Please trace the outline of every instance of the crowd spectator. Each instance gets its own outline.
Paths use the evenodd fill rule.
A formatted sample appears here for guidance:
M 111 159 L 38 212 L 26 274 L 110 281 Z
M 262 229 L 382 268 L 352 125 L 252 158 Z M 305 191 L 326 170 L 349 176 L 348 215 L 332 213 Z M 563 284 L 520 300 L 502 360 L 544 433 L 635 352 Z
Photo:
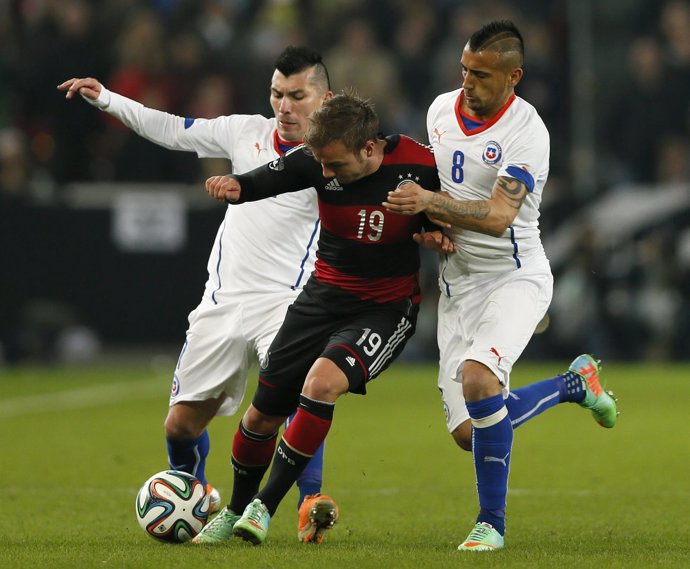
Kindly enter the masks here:
M 33 199 L 61 201 L 61 190 L 71 182 L 199 182 L 219 167 L 162 150 L 83 105 L 65 105 L 54 85 L 70 77 L 89 76 L 101 78 L 106 86 L 149 106 L 185 116 L 216 116 L 237 110 L 267 114 L 264 79 L 274 58 L 286 44 L 308 44 L 325 54 L 335 90 L 351 86 L 374 101 L 385 131 L 424 137 L 426 108 L 437 94 L 457 87 L 460 79 L 459 51 L 471 32 L 489 19 L 512 18 L 525 33 L 527 74 L 517 91 L 536 106 L 552 137 L 551 171 L 544 199 L 541 224 L 547 244 L 566 222 L 615 186 L 675 184 L 687 188 L 690 172 L 690 0 L 668 0 L 657 3 L 615 1 L 591 5 L 595 75 L 593 99 L 597 168 L 590 195 L 578 196 L 573 184 L 571 108 L 579 102 L 572 99 L 571 71 L 579 56 L 569 48 L 572 25 L 566 0 L 465 1 L 355 0 L 148 0 L 37 0 L 30 2 L 15 0 L 0 5 L 0 204 L 31 204 Z M 569 344 L 584 345 L 585 328 L 561 329 L 569 314 L 588 314 L 599 322 L 587 340 L 605 356 L 688 357 L 687 343 L 680 337 L 688 337 L 688 274 L 687 249 L 673 244 L 688 241 L 687 215 L 681 210 L 661 234 L 645 227 L 622 250 L 611 250 L 602 242 L 597 227 L 581 228 L 577 238 L 581 246 L 568 263 L 557 266 L 552 328 L 533 349 L 570 351 Z M 627 269 L 614 275 L 607 267 L 625 256 Z M 425 352 L 429 342 L 424 338 L 421 351 L 411 344 L 411 353 Z

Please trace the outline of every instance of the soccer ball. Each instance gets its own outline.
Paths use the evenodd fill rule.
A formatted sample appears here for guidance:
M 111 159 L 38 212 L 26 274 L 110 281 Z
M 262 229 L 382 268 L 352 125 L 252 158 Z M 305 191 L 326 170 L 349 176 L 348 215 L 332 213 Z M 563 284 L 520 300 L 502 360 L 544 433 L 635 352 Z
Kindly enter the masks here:
M 207 522 L 209 514 L 209 498 L 201 481 L 187 473 L 174 470 L 166 470 L 153 475 L 143 485 L 136 496 L 136 516 L 140 525 L 148 535 L 162 541 L 175 543 L 184 542 L 198 534 Z

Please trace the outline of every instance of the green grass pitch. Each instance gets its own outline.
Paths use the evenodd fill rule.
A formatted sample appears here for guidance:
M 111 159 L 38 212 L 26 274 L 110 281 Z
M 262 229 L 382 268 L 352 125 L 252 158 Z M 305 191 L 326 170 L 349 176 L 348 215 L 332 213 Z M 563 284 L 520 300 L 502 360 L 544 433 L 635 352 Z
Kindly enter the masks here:
M 342 518 L 320 547 L 297 543 L 296 536 L 296 493 L 290 494 L 274 517 L 267 543 L 257 548 L 235 539 L 219 547 L 159 544 L 144 534 L 134 518 L 134 497 L 146 477 L 167 467 L 162 424 L 166 412 L 169 375 L 144 366 L 61 369 L 31 368 L 0 372 L 0 568 L 87 568 L 102 567 L 153 568 L 394 568 L 506 567 L 611 568 L 690 567 L 690 449 L 686 413 L 690 398 L 690 368 L 680 365 L 627 365 L 610 362 L 603 373 L 618 397 L 622 416 L 616 429 L 606 430 L 596 425 L 587 412 L 575 405 L 560 405 L 516 430 L 511 471 L 506 549 L 492 554 L 460 553 L 455 548 L 472 526 L 477 508 L 471 457 L 455 447 L 446 431 L 435 382 L 436 366 L 398 363 L 372 384 L 366 397 L 350 395 L 339 401 L 326 449 L 325 490 L 339 501 Z M 206 474 L 227 498 L 230 490 L 229 450 L 238 417 L 218 418 L 211 424 L 212 448 Z M 564 369 L 568 362 L 541 364 L 522 362 L 514 369 L 513 386 L 520 386 Z

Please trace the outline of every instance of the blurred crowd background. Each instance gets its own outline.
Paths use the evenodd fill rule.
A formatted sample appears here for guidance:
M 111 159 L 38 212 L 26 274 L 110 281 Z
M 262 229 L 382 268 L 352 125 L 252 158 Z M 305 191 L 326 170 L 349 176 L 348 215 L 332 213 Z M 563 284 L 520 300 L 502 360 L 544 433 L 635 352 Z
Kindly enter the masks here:
M 459 86 L 461 51 L 470 34 L 488 20 L 508 17 L 518 24 L 526 40 L 525 78 L 516 91 L 538 109 L 552 135 L 551 170 L 542 205 L 541 230 L 556 278 L 555 297 L 543 330 L 528 347 L 527 357 L 564 358 L 587 350 L 613 359 L 689 359 L 690 350 L 690 0 L 524 0 L 520 1 L 440 0 L 3 0 L 0 4 L 0 364 L 32 359 L 84 360 L 111 346 L 182 344 L 187 314 L 201 298 L 207 257 L 224 208 L 204 196 L 202 184 L 207 175 L 226 171 L 229 165 L 160 149 L 80 100 L 66 101 L 55 85 L 71 77 L 94 76 L 113 90 L 155 108 L 191 118 L 237 113 L 271 115 L 268 87 L 275 57 L 286 45 L 308 45 L 322 51 L 335 91 L 351 86 L 376 103 L 385 132 L 403 132 L 426 142 L 425 113 L 435 95 Z M 408 358 L 435 359 L 436 270 L 433 255 L 425 254 L 423 279 L 426 298 L 417 336 L 406 352 Z

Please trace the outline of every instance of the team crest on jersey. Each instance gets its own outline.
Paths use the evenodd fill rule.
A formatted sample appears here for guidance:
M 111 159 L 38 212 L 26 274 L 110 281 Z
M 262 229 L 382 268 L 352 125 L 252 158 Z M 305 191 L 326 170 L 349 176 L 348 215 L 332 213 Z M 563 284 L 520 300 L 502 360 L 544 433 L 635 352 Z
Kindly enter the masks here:
M 179 393 L 180 389 L 180 383 L 178 377 L 174 375 L 172 383 L 171 394 L 171 398 L 172 398 L 176 397 Z
M 488 164 L 495 164 L 501 159 L 502 155 L 502 151 L 501 147 L 496 141 L 490 141 L 486 143 L 482 156 L 483 161 Z
M 407 184 L 414 183 L 419 183 L 419 176 L 412 177 L 412 173 L 407 173 L 406 175 L 400 174 L 398 177 L 399 181 L 396 187 L 399 188 Z

